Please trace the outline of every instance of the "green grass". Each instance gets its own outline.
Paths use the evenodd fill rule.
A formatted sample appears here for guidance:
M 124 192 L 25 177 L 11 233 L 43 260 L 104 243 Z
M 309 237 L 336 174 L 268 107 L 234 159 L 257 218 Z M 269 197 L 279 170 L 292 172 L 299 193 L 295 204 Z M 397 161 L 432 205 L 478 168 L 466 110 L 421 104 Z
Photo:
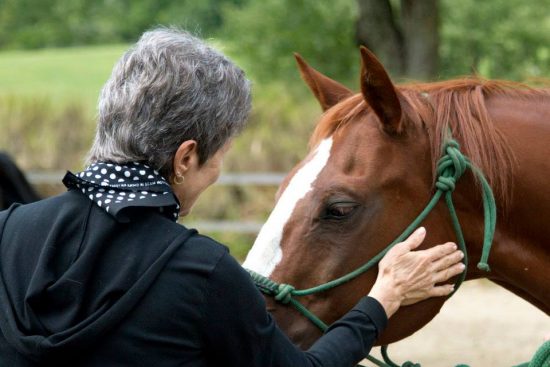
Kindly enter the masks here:
M 11 154 L 23 169 L 73 169 L 81 167 L 83 158 L 91 142 L 95 128 L 96 105 L 100 89 L 110 75 L 113 66 L 129 45 L 104 45 L 96 46 L 34 50 L 4 51 L 0 52 L 0 118 L 4 133 L 0 138 L 0 148 Z
M 106 46 L 95 46 L 49 49 L 26 51 L 6 51 L 0 52 L 0 95 L 6 95 L 42 98 L 47 97 L 55 104 L 64 104 L 74 102 L 81 104 L 94 112 L 99 90 L 108 78 L 115 62 L 129 46 L 127 45 L 108 45 Z

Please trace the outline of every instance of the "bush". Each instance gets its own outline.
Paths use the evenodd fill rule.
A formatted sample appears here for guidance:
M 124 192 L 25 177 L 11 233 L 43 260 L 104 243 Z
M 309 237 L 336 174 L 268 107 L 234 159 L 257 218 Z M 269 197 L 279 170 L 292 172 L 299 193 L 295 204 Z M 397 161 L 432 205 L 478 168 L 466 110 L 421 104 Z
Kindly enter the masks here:
M 0 137 L 0 147 L 9 152 L 24 169 L 79 169 L 82 164 L 82 158 L 90 145 L 93 122 L 88 119 L 83 106 L 75 102 L 67 104 L 56 109 L 48 97 L 38 97 L 28 98 L 6 95 L 0 97 L 0 119 L 4 130 Z

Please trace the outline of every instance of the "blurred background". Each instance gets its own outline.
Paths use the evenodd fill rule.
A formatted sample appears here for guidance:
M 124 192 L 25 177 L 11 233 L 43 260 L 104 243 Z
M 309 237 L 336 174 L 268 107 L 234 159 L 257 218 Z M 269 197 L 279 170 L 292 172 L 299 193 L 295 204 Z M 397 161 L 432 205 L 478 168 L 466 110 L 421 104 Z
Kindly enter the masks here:
M 114 63 L 143 31 L 159 25 L 185 28 L 205 39 L 228 55 L 247 72 L 254 85 L 254 106 L 248 129 L 237 140 L 225 164 L 225 173 L 220 183 L 208 190 L 184 224 L 198 228 L 229 246 L 236 257 L 243 260 L 261 224 L 267 217 L 273 205 L 278 182 L 306 153 L 308 140 L 321 110 L 299 77 L 292 53 L 299 52 L 314 67 L 354 89 L 358 89 L 359 45 L 366 45 L 378 55 L 396 82 L 440 80 L 475 74 L 483 77 L 513 80 L 535 85 L 546 84 L 550 73 L 550 0 L 421 0 L 47 0 L 0 0 L 0 150 L 8 153 L 24 171 L 42 197 L 64 191 L 59 182 L 65 170 L 79 171 L 94 134 L 97 96 Z M 529 337 L 540 339 L 543 326 L 550 330 L 548 318 L 532 308 L 508 311 L 531 315 L 531 325 L 540 329 Z M 531 339 L 516 339 L 529 350 L 517 357 L 519 363 L 539 344 Z M 495 290 L 484 284 L 473 286 L 474 295 L 489 293 Z M 479 347 L 476 339 L 467 334 L 464 339 Z M 483 358 L 483 365 L 502 365 Z M 502 330 L 516 327 L 501 322 Z
M 64 189 L 58 183 L 63 170 L 80 170 L 94 133 L 97 96 L 114 63 L 143 31 L 159 25 L 182 27 L 204 38 L 227 54 L 245 70 L 254 84 L 254 107 L 249 127 L 237 141 L 225 165 L 226 173 L 256 172 L 256 176 L 233 177 L 208 191 L 185 223 L 200 224 L 203 231 L 230 245 L 235 256 L 242 259 L 252 242 L 258 228 L 269 214 L 279 178 L 304 156 L 309 136 L 320 113 L 320 109 L 299 77 L 292 54 L 297 51 L 319 70 L 354 89 L 358 88 L 359 45 L 366 45 L 378 55 L 396 81 L 439 80 L 474 74 L 489 78 L 499 78 L 538 84 L 550 73 L 550 0 L 460 0 L 333 0 L 329 1 L 309 0 L 0 0 L 0 150 L 6 151 L 27 174 L 42 196 L 52 195 Z M 258 172 L 273 172 L 266 176 Z

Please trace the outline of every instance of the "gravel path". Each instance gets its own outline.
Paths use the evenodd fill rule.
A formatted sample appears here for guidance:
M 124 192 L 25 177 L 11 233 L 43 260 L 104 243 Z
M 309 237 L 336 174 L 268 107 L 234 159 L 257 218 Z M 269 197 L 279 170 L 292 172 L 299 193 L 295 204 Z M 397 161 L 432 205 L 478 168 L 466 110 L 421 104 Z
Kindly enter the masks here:
M 422 367 L 453 367 L 461 363 L 467 364 L 473 367 L 509 367 L 528 361 L 550 332 L 550 317 L 520 298 L 486 280 L 478 280 L 464 283 L 457 293 L 446 303 L 439 314 L 425 327 L 410 337 L 389 347 L 390 357 L 397 363 L 403 363 L 408 360 L 422 364 Z M 373 354 L 379 356 L 378 351 Z M 365 362 L 366 367 L 371 365 Z

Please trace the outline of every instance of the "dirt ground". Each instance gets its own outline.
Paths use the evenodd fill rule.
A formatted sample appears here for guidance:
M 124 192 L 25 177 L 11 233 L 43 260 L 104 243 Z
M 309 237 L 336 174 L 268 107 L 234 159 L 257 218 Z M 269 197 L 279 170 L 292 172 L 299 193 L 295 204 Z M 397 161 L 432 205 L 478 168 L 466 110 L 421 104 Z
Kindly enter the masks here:
M 459 364 L 467 364 L 473 367 L 510 367 L 530 360 L 537 349 L 543 342 L 546 336 L 550 335 L 550 317 L 517 296 L 490 282 L 484 280 L 466 282 L 452 298 L 446 302 L 440 313 L 426 327 L 409 337 L 389 347 L 389 354 L 393 361 L 400 364 L 408 360 L 419 363 L 424 367 L 453 367 Z M 378 347 L 373 356 L 379 357 Z M 364 366 L 372 366 L 367 361 Z

